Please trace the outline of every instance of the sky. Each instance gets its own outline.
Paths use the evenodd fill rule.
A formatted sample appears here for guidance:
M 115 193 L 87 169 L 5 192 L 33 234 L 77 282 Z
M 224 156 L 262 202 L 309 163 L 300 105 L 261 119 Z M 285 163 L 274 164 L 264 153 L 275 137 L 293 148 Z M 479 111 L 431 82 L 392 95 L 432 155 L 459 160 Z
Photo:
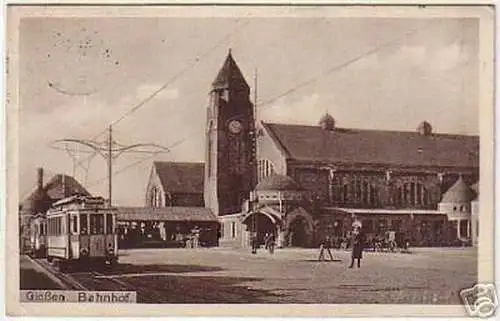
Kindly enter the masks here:
M 430 122 L 435 132 L 475 135 L 479 134 L 478 23 L 477 19 L 357 18 L 139 18 L 22 18 L 20 27 L 19 132 L 20 198 L 27 196 L 36 185 L 36 167 L 44 167 L 46 180 L 57 173 L 73 175 L 93 194 L 107 197 L 106 162 L 99 154 L 91 161 L 87 174 L 81 169 L 73 170 L 73 161 L 66 151 L 50 148 L 57 139 L 106 139 L 103 130 L 167 83 L 165 89 L 113 126 L 114 140 L 122 144 L 153 143 L 172 148 L 169 152 L 149 157 L 143 154 L 123 154 L 114 160 L 113 203 L 122 206 L 142 206 L 153 160 L 172 161 L 203 161 L 205 118 L 210 86 L 231 47 L 233 56 L 253 90 L 257 69 L 258 116 L 262 121 L 314 125 L 325 112 L 331 113 L 339 127 L 414 131 L 422 120 Z

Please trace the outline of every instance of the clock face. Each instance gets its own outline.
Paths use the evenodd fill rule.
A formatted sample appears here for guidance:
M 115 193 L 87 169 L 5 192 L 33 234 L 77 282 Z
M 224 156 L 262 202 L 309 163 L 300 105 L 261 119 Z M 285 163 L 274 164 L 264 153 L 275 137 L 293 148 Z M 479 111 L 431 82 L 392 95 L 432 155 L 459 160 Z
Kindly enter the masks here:
M 228 127 L 230 131 L 234 134 L 238 134 L 242 131 L 243 127 L 241 123 L 242 122 L 240 122 L 236 120 L 231 120 L 228 126 Z

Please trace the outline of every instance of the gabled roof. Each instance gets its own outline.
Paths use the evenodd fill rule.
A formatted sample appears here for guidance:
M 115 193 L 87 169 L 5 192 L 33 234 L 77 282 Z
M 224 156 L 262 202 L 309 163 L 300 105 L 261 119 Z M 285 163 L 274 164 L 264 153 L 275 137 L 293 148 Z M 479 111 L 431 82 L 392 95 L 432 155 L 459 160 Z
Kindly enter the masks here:
M 204 189 L 204 163 L 173 162 L 154 161 L 153 166 L 159 178 L 165 192 L 184 193 L 198 193 L 202 194 Z
M 144 221 L 188 221 L 207 222 L 218 221 L 216 216 L 212 213 L 210 209 L 202 207 L 161 207 L 157 208 L 147 207 L 117 207 L 117 220 Z
M 325 130 L 318 126 L 294 125 L 283 124 L 263 123 L 266 129 L 271 133 L 271 137 L 285 154 L 288 159 L 310 162 L 350 163 L 361 164 L 377 164 L 401 166 L 478 167 L 479 167 L 479 136 L 474 136 L 439 134 L 421 135 L 417 132 L 349 129 L 337 128 L 333 131 Z
M 22 201 L 21 205 L 23 210 L 32 211 L 39 211 L 44 212 L 50 207 L 52 203 L 63 198 L 78 194 L 88 196 L 92 196 L 76 179 L 71 176 L 61 174 L 57 174 L 48 181 L 42 189 L 37 188 L 27 197 Z
M 471 201 L 476 197 L 475 193 L 465 182 L 461 176 L 443 195 L 441 202 L 444 203 L 467 203 Z
M 47 192 L 48 196 L 54 200 L 58 200 L 67 197 L 77 194 L 87 196 L 92 196 L 76 179 L 71 176 L 63 174 L 57 174 L 51 178 L 44 188 Z
M 237 65 L 231 53 L 230 49 L 229 52 L 223 65 L 215 79 L 212 84 L 216 88 L 243 88 L 250 89 L 241 71 Z

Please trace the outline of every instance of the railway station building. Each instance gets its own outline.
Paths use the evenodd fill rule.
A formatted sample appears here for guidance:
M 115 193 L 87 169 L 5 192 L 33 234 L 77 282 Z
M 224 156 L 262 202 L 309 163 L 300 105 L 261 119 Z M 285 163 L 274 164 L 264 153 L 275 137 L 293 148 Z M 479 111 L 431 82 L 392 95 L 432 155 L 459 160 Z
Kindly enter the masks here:
M 254 106 L 250 99 L 250 88 L 230 51 L 212 85 L 207 109 L 205 159 L 204 164 L 154 163 L 145 202 L 147 206 L 203 206 L 211 211 L 220 224 L 220 246 L 249 246 L 251 234 L 262 240 L 266 233 L 274 233 L 280 246 L 314 247 L 326 234 L 338 239 L 349 235 L 354 222 L 359 223 L 369 239 L 393 230 L 400 241 L 406 239 L 414 246 L 444 246 L 476 243 L 478 230 L 479 137 L 435 132 L 428 120 L 415 123 L 415 131 L 377 130 L 346 128 L 337 123 L 334 117 L 327 113 L 314 125 L 302 125 L 261 122 L 256 122 Z M 181 177 L 187 178 L 187 182 L 181 182 Z

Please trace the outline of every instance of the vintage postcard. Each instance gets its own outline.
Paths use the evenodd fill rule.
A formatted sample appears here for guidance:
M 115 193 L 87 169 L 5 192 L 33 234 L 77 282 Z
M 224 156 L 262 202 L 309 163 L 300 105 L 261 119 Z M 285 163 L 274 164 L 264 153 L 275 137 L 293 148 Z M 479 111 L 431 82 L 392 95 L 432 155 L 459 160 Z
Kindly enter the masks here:
M 494 7 L 486 5 L 450 6 L 332 6 L 314 5 L 220 5 L 144 6 L 12 5 L 7 7 L 6 90 L 7 139 L 6 294 L 7 314 L 31 316 L 475 316 L 493 316 L 498 302 L 493 276 L 494 261 L 493 152 Z

